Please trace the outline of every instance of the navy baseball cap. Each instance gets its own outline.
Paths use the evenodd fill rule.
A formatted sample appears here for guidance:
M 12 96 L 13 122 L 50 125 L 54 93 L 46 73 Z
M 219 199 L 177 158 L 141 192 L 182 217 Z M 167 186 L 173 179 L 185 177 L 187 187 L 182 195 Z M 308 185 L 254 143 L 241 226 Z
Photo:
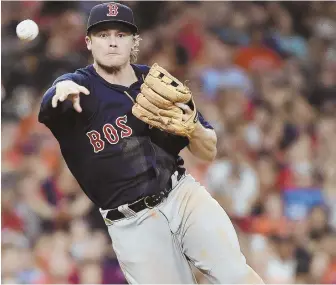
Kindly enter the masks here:
M 138 33 L 138 28 L 135 24 L 133 15 L 133 11 L 127 6 L 119 3 L 111 2 L 109 3 L 105 3 L 96 5 L 91 9 L 87 25 L 87 33 L 93 27 L 99 24 L 109 22 L 113 22 L 122 23 L 126 25 L 131 29 L 132 33 Z

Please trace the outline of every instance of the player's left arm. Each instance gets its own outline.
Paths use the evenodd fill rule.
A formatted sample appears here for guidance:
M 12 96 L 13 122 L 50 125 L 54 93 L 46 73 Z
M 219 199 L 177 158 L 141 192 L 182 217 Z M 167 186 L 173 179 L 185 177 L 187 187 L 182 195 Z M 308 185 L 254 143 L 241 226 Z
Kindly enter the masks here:
M 189 139 L 189 143 L 188 148 L 191 153 L 197 157 L 203 160 L 209 161 L 213 161 L 215 159 L 217 152 L 217 137 L 215 132 L 211 125 L 204 119 L 200 112 L 198 112 L 198 116 L 199 120 L 196 124 L 195 130 L 192 133 Z M 178 106 L 185 111 L 184 118 L 187 119 L 192 115 L 192 111 L 189 106 L 185 104 L 181 104 L 177 103 Z
M 217 141 L 217 137 L 215 131 L 212 129 L 205 128 L 200 122 L 198 122 L 194 131 L 192 134 L 191 138 L 189 139 L 189 143 L 188 148 L 192 154 L 201 159 L 208 161 L 212 161 L 215 159 L 217 152 L 217 146 L 216 148 Z

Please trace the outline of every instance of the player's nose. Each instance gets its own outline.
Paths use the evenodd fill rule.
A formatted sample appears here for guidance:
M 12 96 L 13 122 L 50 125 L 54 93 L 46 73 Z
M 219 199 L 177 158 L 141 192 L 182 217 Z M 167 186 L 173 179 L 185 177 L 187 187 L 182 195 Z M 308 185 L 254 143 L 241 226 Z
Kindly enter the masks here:
M 112 34 L 109 38 L 109 46 L 112 47 L 117 47 L 117 41 L 115 36 L 113 35 Z

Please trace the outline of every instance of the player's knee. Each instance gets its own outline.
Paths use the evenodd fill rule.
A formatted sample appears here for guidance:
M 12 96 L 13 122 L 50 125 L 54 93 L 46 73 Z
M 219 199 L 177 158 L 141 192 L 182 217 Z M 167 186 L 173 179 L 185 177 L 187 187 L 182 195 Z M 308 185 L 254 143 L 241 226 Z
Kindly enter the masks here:
M 217 262 L 214 266 L 210 266 L 208 271 L 206 273 L 207 277 L 212 284 L 231 284 L 244 283 L 243 280 L 245 280 L 249 273 L 249 269 L 248 268 L 244 257 L 243 256 L 238 260 L 236 259 L 235 261 L 231 260 L 230 262 Z
M 246 262 L 246 258 L 242 256 L 242 257 L 239 261 L 231 262 L 230 266 L 225 266 L 224 269 L 222 265 L 221 265 L 208 272 L 208 278 L 211 283 L 218 284 L 264 284 L 263 280 L 260 277 Z
M 233 278 L 232 283 L 249 284 L 264 284 L 264 283 L 260 276 L 246 263 L 243 266 L 243 268 L 238 268 L 234 277 Z

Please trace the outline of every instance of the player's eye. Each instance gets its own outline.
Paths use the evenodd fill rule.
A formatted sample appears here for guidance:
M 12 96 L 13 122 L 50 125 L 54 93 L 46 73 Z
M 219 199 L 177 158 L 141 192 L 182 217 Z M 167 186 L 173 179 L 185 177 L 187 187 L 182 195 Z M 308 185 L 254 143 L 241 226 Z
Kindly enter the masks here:
M 118 38 L 122 38 L 126 36 L 124 33 L 118 33 L 117 36 Z
M 98 36 L 101 38 L 106 38 L 108 36 L 107 33 L 102 33 Z

